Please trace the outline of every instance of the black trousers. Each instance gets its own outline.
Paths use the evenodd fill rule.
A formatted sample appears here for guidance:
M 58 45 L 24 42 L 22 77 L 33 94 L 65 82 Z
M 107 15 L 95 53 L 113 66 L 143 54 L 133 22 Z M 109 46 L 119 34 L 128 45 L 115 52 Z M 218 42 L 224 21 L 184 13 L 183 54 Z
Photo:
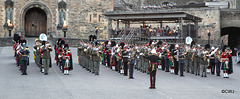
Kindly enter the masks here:
M 220 75 L 220 65 L 221 63 L 220 62 L 216 62 L 216 75 Z
M 130 64 L 129 73 L 129 77 L 133 77 L 134 68 L 134 64 Z
M 177 76 L 178 74 L 179 69 L 178 62 L 178 61 L 174 61 L 174 72 Z
M 162 63 L 162 71 L 166 70 L 165 69 L 165 62 L 164 58 L 161 59 Z
M 150 78 L 150 86 L 151 88 L 155 87 L 156 77 L 156 70 L 153 70 L 153 72 L 150 68 L 149 70 Z
M 22 60 L 22 73 L 25 74 L 26 74 L 27 66 L 27 62 L 29 61 L 25 60 Z
M 124 75 L 127 75 L 128 74 L 127 70 L 128 72 L 128 64 L 127 63 L 129 62 L 124 62 Z
M 110 58 L 111 57 L 107 56 L 107 64 L 110 69 Z
M 118 62 L 119 61 L 115 60 L 115 71 L 119 71 Z
M 184 67 L 185 63 L 179 63 L 180 69 L 180 76 L 183 76 L 184 75 L 183 71 L 184 73 Z
M 215 74 L 215 59 L 211 59 L 210 62 L 211 74 Z
M 165 59 L 165 64 L 166 72 L 169 72 L 169 59 Z

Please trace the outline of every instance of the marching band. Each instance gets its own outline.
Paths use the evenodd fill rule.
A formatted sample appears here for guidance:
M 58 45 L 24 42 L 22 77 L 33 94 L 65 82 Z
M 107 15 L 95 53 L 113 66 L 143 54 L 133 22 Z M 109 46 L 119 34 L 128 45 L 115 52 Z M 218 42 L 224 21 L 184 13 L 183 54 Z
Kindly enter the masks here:
M 170 74 L 180 75 L 180 77 L 184 77 L 184 72 L 194 74 L 201 77 L 207 77 L 207 74 L 213 74 L 211 75 L 221 76 L 221 69 L 223 74 L 223 78 L 229 78 L 229 74 L 233 74 L 232 59 L 232 51 L 229 47 L 225 46 L 220 51 L 220 48 L 210 48 L 206 46 L 202 46 L 193 44 L 177 45 L 179 44 L 168 44 L 162 41 L 154 41 L 147 44 L 132 44 L 122 43 L 118 44 L 114 41 L 106 41 L 101 43 L 94 40 L 95 41 L 87 42 L 81 41 L 77 50 L 78 62 L 80 65 L 88 71 L 96 75 L 99 75 L 100 68 L 100 64 L 120 73 L 125 76 L 129 76 L 129 79 L 134 79 L 133 73 L 134 69 L 138 70 L 143 73 L 150 74 L 150 89 L 155 89 L 156 73 L 157 70 L 161 70 L 166 72 L 170 72 Z M 52 67 L 51 60 L 51 56 L 50 52 L 53 51 L 52 47 L 47 40 L 46 35 L 40 35 L 39 39 L 36 39 L 33 49 L 35 63 L 39 66 L 40 70 L 44 75 L 48 75 L 48 69 Z M 72 54 L 68 44 L 61 38 L 56 41 L 56 45 L 54 47 L 55 59 L 56 63 L 60 70 L 64 75 L 69 75 L 69 71 L 73 70 Z M 17 65 L 20 69 L 22 71 L 22 75 L 27 75 L 27 66 L 29 63 L 29 47 L 26 45 L 27 41 L 22 39 L 18 36 L 14 38 L 14 56 L 16 60 Z
M 229 78 L 228 74 L 232 74 L 232 69 L 231 50 L 227 47 L 223 48 L 223 51 L 221 52 L 220 48 L 216 48 L 212 47 L 211 49 L 205 46 L 195 45 L 188 45 L 168 44 L 165 42 L 160 41 L 156 43 L 140 44 L 127 44 L 123 43 L 117 44 L 113 41 L 108 41 L 94 44 L 92 43 L 81 41 L 78 50 L 78 54 L 79 64 L 91 72 L 97 72 L 92 70 L 92 66 L 98 68 L 100 67 L 91 64 L 92 50 L 95 48 L 98 50 L 93 53 L 98 53 L 96 58 L 102 62 L 96 61 L 103 65 L 124 75 L 125 76 L 129 76 L 129 79 L 134 79 L 133 74 L 134 68 L 139 71 L 143 73 L 150 74 L 151 79 L 150 82 L 151 82 L 150 89 L 155 89 L 155 73 L 152 74 L 153 69 L 148 69 L 153 67 L 157 70 L 161 70 L 167 72 L 171 74 L 179 75 L 178 73 L 180 72 L 180 77 L 184 77 L 184 72 L 194 74 L 201 77 L 207 77 L 207 74 L 212 74 L 212 75 L 216 74 L 216 76 L 220 76 L 220 70 L 224 71 L 223 72 L 223 78 Z M 154 55 L 157 60 L 150 58 L 149 57 Z

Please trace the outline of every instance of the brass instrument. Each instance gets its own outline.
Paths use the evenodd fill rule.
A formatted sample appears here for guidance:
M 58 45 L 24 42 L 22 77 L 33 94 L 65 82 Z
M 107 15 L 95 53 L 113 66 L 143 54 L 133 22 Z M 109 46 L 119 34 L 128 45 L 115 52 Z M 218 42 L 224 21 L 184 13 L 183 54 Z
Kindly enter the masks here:
M 232 50 L 230 48 L 228 51 L 228 54 L 232 54 Z
M 191 61 L 194 61 L 194 57 L 196 53 L 197 52 L 193 52 L 193 53 L 191 57 Z
M 219 62 L 222 62 L 222 58 L 218 49 L 214 54 L 214 55 Z

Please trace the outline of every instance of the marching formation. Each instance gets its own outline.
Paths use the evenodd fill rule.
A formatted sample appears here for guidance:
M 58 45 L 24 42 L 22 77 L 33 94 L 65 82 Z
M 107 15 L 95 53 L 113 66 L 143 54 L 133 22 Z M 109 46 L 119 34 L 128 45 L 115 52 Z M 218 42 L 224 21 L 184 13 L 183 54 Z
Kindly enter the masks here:
M 208 45 L 203 46 L 192 44 L 179 45 L 169 44 L 165 43 L 167 42 L 157 41 L 154 40 L 149 43 L 140 45 L 136 44 L 128 44 L 122 43 L 118 44 L 114 41 L 107 41 L 100 43 L 92 42 L 94 41 L 88 43 L 81 41 L 78 50 L 78 58 L 79 64 L 85 68 L 90 72 L 95 73 L 97 76 L 99 73 L 99 63 L 126 76 L 129 76 L 129 79 L 134 79 L 133 72 L 134 72 L 134 68 L 139 71 L 145 73 L 150 74 L 150 89 L 155 89 L 156 73 L 157 69 L 167 72 L 170 72 L 170 74 L 180 75 L 180 77 L 184 77 L 184 72 L 194 74 L 201 77 L 207 77 L 207 74 L 212 74 L 212 75 L 216 74 L 216 76 L 220 76 L 221 70 L 223 71 L 223 78 L 228 78 L 229 74 L 233 73 L 231 54 L 232 52 L 230 48 L 225 46 L 221 52 L 220 48 L 208 47 Z
M 225 46 L 222 49 L 218 48 L 210 47 L 208 44 L 204 46 L 196 45 L 194 41 L 190 44 L 179 45 L 177 44 L 167 44 L 166 42 L 153 40 L 146 44 L 130 44 L 122 43 L 118 44 L 114 41 L 107 41 L 99 43 L 96 39 L 87 42 L 81 41 L 77 50 L 78 59 L 78 63 L 84 68 L 88 71 L 96 75 L 99 75 L 100 64 L 109 68 L 125 76 L 129 76 L 129 79 L 134 79 L 134 69 L 139 71 L 150 75 L 150 89 L 155 89 L 156 75 L 157 70 L 161 70 L 167 72 L 171 74 L 180 75 L 180 77 L 184 77 L 184 72 L 194 74 L 201 77 L 207 77 L 207 74 L 211 74 L 213 75 L 220 76 L 222 70 L 223 78 L 229 78 L 229 74 L 233 74 L 232 57 L 232 51 L 229 47 Z M 49 68 L 53 67 L 52 66 L 51 59 L 51 51 L 53 51 L 52 47 L 47 40 L 47 36 L 45 34 L 41 34 L 39 38 L 35 40 L 34 49 L 33 47 L 34 54 L 34 58 L 35 62 L 40 69 L 40 72 L 44 73 L 44 75 L 48 75 Z M 69 75 L 69 71 L 73 70 L 72 54 L 68 44 L 61 38 L 56 41 L 56 45 L 54 46 L 55 58 L 57 66 L 59 66 L 60 71 L 64 73 L 64 75 Z M 27 75 L 27 65 L 29 65 L 29 55 L 30 53 L 29 48 L 27 45 L 27 41 L 23 39 L 18 35 L 14 35 L 14 45 L 13 47 L 15 60 L 16 58 L 17 65 L 20 69 L 23 75 Z
M 29 65 L 29 55 L 30 53 L 28 45 L 27 47 L 27 42 L 24 38 L 23 40 L 22 37 L 16 34 L 15 33 L 13 41 L 14 43 L 13 49 L 14 51 L 14 55 L 17 65 L 17 67 L 21 68 L 19 69 L 22 73 L 22 75 L 28 75 L 27 72 L 27 65 Z
M 99 75 L 100 61 L 100 57 L 101 53 L 99 52 L 100 50 L 100 46 L 98 46 L 95 42 L 87 43 L 86 43 L 82 41 L 81 40 L 80 45 L 77 50 L 78 59 L 78 63 L 84 68 L 88 71 L 96 75 Z
M 39 37 L 39 39 L 36 39 L 35 42 L 33 49 L 34 54 L 34 58 L 35 62 L 37 65 L 38 67 L 39 65 L 40 72 L 44 73 L 44 75 L 48 75 L 49 68 L 53 67 L 52 66 L 51 59 L 51 54 L 50 52 L 52 51 L 52 47 L 47 40 L 47 36 L 45 34 L 41 34 Z
M 40 70 L 40 72 L 44 73 L 44 75 L 48 75 L 49 71 L 50 70 L 48 69 L 52 67 L 51 56 L 51 51 L 53 51 L 52 47 L 48 41 L 47 42 L 47 37 L 45 34 L 41 34 L 39 37 L 39 39 L 35 39 L 35 42 L 33 47 L 34 59 L 35 63 L 36 63 Z M 73 70 L 72 54 L 67 43 L 66 45 L 65 42 L 63 39 L 59 39 L 56 44 L 54 48 L 55 48 L 55 58 L 56 62 L 60 69 L 64 74 L 65 75 L 69 75 L 69 71 Z M 27 75 L 27 65 L 29 65 L 29 57 L 30 51 L 28 45 L 27 47 L 27 42 L 25 39 L 21 39 L 21 36 L 20 36 L 16 34 L 14 36 L 14 47 L 13 45 L 14 52 L 14 56 L 17 63 L 17 67 L 19 67 L 22 73 L 22 75 Z
M 60 71 L 61 71 L 65 74 L 63 75 L 69 75 L 69 71 L 73 70 L 73 66 L 72 55 L 71 50 L 69 48 L 69 44 L 67 44 L 64 42 L 66 41 L 61 38 L 59 38 L 56 42 L 56 44 L 54 48 L 55 50 L 55 57 L 56 63 L 59 67 Z

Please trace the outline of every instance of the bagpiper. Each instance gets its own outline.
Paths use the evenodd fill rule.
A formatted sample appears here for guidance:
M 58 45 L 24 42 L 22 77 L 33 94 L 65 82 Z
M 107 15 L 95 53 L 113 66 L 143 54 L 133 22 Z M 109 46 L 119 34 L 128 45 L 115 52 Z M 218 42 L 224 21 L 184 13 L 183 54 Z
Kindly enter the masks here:
M 67 49 L 63 55 L 63 60 L 62 64 L 64 69 L 64 75 L 69 75 L 69 71 L 73 70 L 73 65 L 72 58 L 72 54 L 70 49 Z
M 221 53 L 222 59 L 222 64 L 223 76 L 224 74 L 223 78 L 229 78 L 228 73 L 230 64 L 229 66 L 229 62 L 230 63 L 229 59 L 231 56 L 231 51 L 230 53 L 229 48 L 228 48 L 224 50 L 225 51 Z

